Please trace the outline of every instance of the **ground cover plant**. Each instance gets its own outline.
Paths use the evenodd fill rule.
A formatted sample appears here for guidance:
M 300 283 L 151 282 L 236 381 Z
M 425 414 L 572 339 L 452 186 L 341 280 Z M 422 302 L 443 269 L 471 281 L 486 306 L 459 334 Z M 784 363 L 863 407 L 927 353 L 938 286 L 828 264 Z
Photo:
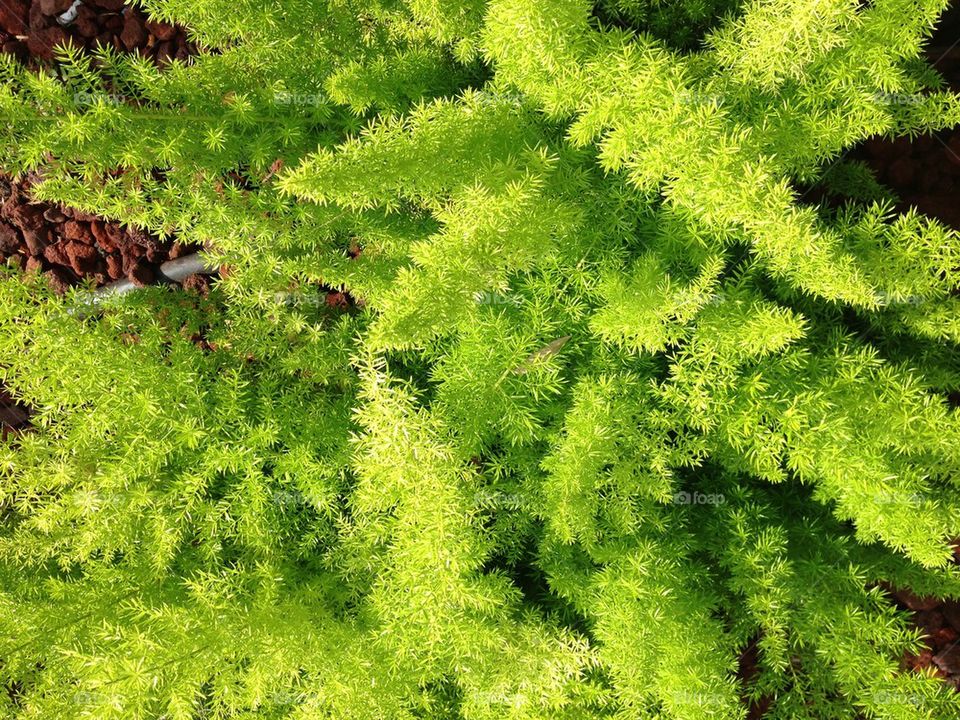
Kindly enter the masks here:
M 322 2 L 315 0 L 143 0 L 149 17 L 186 28 L 197 57 L 159 63 L 111 48 L 60 47 L 57 64 L 36 70 L 2 57 L 0 169 L 29 180 L 32 197 L 202 248 L 225 270 L 205 295 L 154 286 L 92 306 L 84 287 L 68 290 L 14 264 L 0 279 L 0 380 L 31 422 L 0 445 L 0 664 L 5 718 L 465 718 L 747 718 L 957 718 L 960 695 L 940 679 L 899 665 L 922 641 L 890 594 L 960 598 L 954 539 L 960 536 L 960 422 L 949 397 L 960 390 L 957 231 L 915 212 L 894 213 L 892 194 L 844 152 L 872 135 L 911 136 L 957 125 L 960 103 L 919 53 L 946 4 L 939 0 L 680 2 L 517 0 Z M 757 668 L 738 677 L 738 660 L 749 648 Z

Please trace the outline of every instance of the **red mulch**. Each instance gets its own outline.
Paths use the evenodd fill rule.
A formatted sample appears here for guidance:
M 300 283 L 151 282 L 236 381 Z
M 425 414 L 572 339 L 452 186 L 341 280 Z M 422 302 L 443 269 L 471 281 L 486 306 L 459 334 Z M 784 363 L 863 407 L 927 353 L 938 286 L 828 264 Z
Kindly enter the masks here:
M 53 60 L 54 48 L 69 42 L 77 47 L 92 50 L 98 46 L 111 47 L 123 52 L 132 52 L 151 58 L 161 66 L 175 60 L 185 60 L 197 52 L 195 45 L 189 41 L 183 28 L 163 23 L 150 22 L 139 8 L 126 6 L 123 0 L 84 0 L 76 11 L 76 17 L 67 24 L 57 21 L 73 4 L 72 0 L 3 0 L 0 4 L 0 44 L 2 51 L 14 55 L 23 63 L 40 64 Z
M 874 138 L 863 144 L 852 156 L 865 161 L 874 171 L 879 181 L 896 192 L 901 201 L 897 209 L 903 212 L 912 206 L 927 215 L 937 218 L 954 228 L 960 228 L 960 129 L 947 129 L 934 134 L 921 136 L 914 139 L 901 138 L 892 141 Z M 943 77 L 949 89 L 960 93 L 960 4 L 954 4 L 941 18 L 936 31 L 926 46 L 928 60 Z
M 133 226 L 124 226 L 78 210 L 30 199 L 30 178 L 17 181 L 0 176 L 0 261 L 15 265 L 23 270 L 43 272 L 54 289 L 61 293 L 89 278 L 98 286 L 126 277 L 139 286 L 153 281 L 157 267 L 168 260 L 196 251 L 195 247 L 164 240 Z
M 887 588 L 901 609 L 913 613 L 913 625 L 923 633 L 925 648 L 917 655 L 909 654 L 902 659 L 901 666 L 904 670 L 931 672 L 956 689 L 960 690 L 960 601 L 918 596 L 908 590 Z

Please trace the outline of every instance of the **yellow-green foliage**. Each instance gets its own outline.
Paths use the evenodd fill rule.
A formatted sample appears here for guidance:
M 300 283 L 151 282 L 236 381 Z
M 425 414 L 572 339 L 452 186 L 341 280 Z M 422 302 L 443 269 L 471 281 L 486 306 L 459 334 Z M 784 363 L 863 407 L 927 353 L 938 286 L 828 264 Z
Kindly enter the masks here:
M 41 173 L 35 195 L 206 245 L 229 268 L 208 299 L 152 288 L 90 309 L 80 293 L 54 298 L 38 277 L 0 277 L 0 379 L 33 413 L 31 430 L 9 439 L 0 452 L 0 707 L 10 720 L 263 718 L 368 720 L 745 719 L 748 699 L 770 697 L 773 720 L 958 718 L 960 697 L 931 677 L 899 671 L 898 659 L 919 641 L 881 586 L 960 598 L 950 541 L 960 535 L 960 418 L 946 398 L 960 389 L 957 232 L 915 213 L 899 216 L 865 167 L 837 158 L 867 136 L 925 133 L 960 121 L 960 103 L 916 57 L 945 0 L 760 0 L 748 2 L 629 0 L 372 0 L 368 2 L 143 0 L 154 17 L 183 22 L 206 50 L 165 70 L 105 51 L 96 63 L 67 50 L 55 75 L 0 60 L 0 168 Z M 800 189 L 814 183 L 851 201 L 838 211 L 812 205 Z M 760 671 L 745 684 L 736 678 L 738 655 L 754 642 L 760 648 Z M 347 290 L 357 303 L 345 312 L 326 307 L 325 288 Z

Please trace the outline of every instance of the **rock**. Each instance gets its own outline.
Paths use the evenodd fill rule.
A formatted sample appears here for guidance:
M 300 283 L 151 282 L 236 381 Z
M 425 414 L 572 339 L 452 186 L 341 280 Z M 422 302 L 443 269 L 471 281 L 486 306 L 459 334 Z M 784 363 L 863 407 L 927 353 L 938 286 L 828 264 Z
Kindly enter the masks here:
M 28 414 L 24 408 L 13 403 L 3 402 L 0 406 L 0 423 L 10 427 L 15 427 L 24 423 L 28 418 Z
M 103 242 L 104 247 L 110 249 L 119 250 L 128 244 L 125 234 L 117 224 L 104 223 Z
M 91 228 L 100 245 L 105 251 L 110 252 L 120 250 L 125 243 L 125 238 L 124 234 L 118 225 L 111 223 L 98 223 L 91 223 Z M 96 236 L 97 229 L 102 229 L 102 235 L 99 237 Z
M 37 257 L 31 256 L 26 260 L 25 269 L 26 273 L 40 272 L 42 269 L 42 262 Z
M 51 16 L 62 15 L 72 4 L 72 0 L 40 0 L 39 3 L 41 11 L 46 15 Z
M 118 280 L 124 276 L 123 269 L 123 262 L 121 257 L 116 254 L 110 254 L 105 256 L 107 276 L 112 280 Z
M 918 611 L 931 610 L 941 604 L 939 599 L 931 597 L 918 597 L 909 590 L 905 589 L 892 590 L 892 592 L 896 599 L 911 610 Z
M 17 194 L 11 194 L 0 210 L 0 215 L 22 230 L 28 229 L 39 230 L 44 227 L 45 223 L 42 216 L 42 211 L 40 207 L 22 201 Z
M 151 34 L 159 41 L 168 41 L 174 38 L 177 33 L 177 29 L 172 25 L 160 22 L 148 21 L 145 24 L 146 30 Z
M 3 201 L 0 205 L 0 217 L 1 217 L 15 223 L 13 215 L 21 201 L 19 199 L 16 190 L 12 190 Z
M 953 643 L 959 638 L 957 633 L 952 627 L 946 626 L 935 631 L 931 636 L 931 641 L 934 646 L 939 648 Z
M 171 260 L 177 259 L 188 254 L 188 247 L 178 242 L 174 242 L 171 247 L 168 253 L 168 259 Z
M 30 8 L 29 3 L 24 0 L 4 0 L 0 5 L 0 27 L 13 35 L 20 34 L 25 34 L 24 32 L 29 26 L 29 16 Z
M 99 268 L 99 255 L 93 247 L 79 242 L 71 242 L 66 245 L 65 249 L 71 267 L 77 275 L 83 276 L 96 272 Z
M 16 253 L 21 244 L 21 239 L 16 229 L 11 225 L 5 222 L 0 222 L 0 252 L 11 254 Z
M 148 285 L 153 282 L 155 276 L 153 271 L 147 264 L 139 263 L 130 270 L 127 275 L 128 279 L 136 286 L 141 287 Z
M 63 236 L 69 240 L 75 240 L 86 245 L 93 245 L 94 241 L 93 233 L 90 230 L 90 224 L 76 220 L 68 220 L 63 226 Z
M 960 673 L 960 646 L 952 645 L 932 657 L 933 662 L 938 668 L 947 673 L 952 674 Z
M 136 226 L 131 225 L 126 227 L 126 234 L 129 242 L 144 249 L 149 248 L 159 249 L 161 244 L 144 229 Z
M 936 609 L 924 610 L 917 613 L 914 619 L 915 624 L 919 627 L 923 628 L 928 635 L 932 635 L 943 627 L 944 623 L 943 615 Z
M 68 37 L 65 31 L 60 26 L 55 26 L 36 31 L 31 30 L 30 34 L 27 39 L 27 46 L 30 53 L 36 57 L 46 60 L 52 60 L 54 57 L 54 49 L 59 46 L 66 44 Z
M 145 256 L 148 262 L 156 264 L 157 263 L 161 263 L 165 261 L 167 256 L 163 247 L 150 245 L 146 247 Z
M 104 246 L 113 244 L 103 222 L 98 220 L 91 223 L 90 228 L 91 233 L 94 237 L 95 243 L 99 245 L 109 252 L 117 248 L 112 247 L 108 248 Z
M 904 663 L 907 668 L 916 671 L 920 671 L 929 667 L 933 661 L 933 653 L 927 648 L 923 648 L 919 655 L 912 655 L 908 654 L 904 659 Z
M 90 234 L 89 229 L 79 222 L 75 220 L 68 220 L 63 227 L 63 236 L 69 240 L 79 240 L 86 235 Z
M 26 64 L 29 60 L 29 51 L 26 44 L 18 40 L 10 40 L 2 44 L 2 50 L 5 54 L 13 56 L 16 60 L 22 64 Z
M 960 632 L 960 601 L 954 600 L 946 600 L 942 608 L 942 614 L 947 623 L 955 630 Z
M 30 255 L 33 256 L 41 256 L 45 248 L 50 242 L 49 231 L 45 229 L 41 231 L 30 229 L 24 229 L 22 232 L 25 244 Z
M 90 223 L 96 220 L 101 219 L 97 215 L 83 211 L 78 209 L 74 209 L 73 218 L 78 221 L 84 223 Z
M 45 259 L 52 265 L 61 265 L 70 266 L 71 262 L 68 256 L 64 245 L 60 243 L 53 243 L 45 247 L 42 254 Z
M 124 24 L 123 29 L 120 35 L 121 42 L 128 51 L 132 51 L 140 47 L 146 43 L 147 35 L 143 17 L 136 9 L 129 8 L 124 16 Z
M 13 209 L 10 219 L 12 223 L 18 226 L 23 230 L 29 229 L 39 231 L 45 229 L 46 224 L 44 221 L 41 208 L 37 206 L 28 204 L 21 204 Z
M 209 293 L 210 287 L 210 280 L 206 275 L 200 274 L 194 274 L 184 278 L 181 284 L 184 290 L 195 292 L 205 298 Z
M 101 30 L 97 17 L 94 11 L 85 5 L 78 9 L 77 16 L 73 23 L 73 26 L 78 34 L 83 37 L 89 39 L 95 38 Z
M 155 58 L 157 63 L 161 65 L 168 65 L 176 58 L 176 48 L 173 42 L 166 41 L 159 44 L 155 50 Z
M 39 2 L 35 2 L 30 5 L 28 15 L 28 24 L 30 32 L 35 32 L 49 27 L 55 23 L 54 19 L 44 14 Z
M 123 247 L 123 251 L 127 253 L 132 257 L 138 259 L 143 258 L 146 253 L 146 248 L 140 245 L 128 242 Z
M 54 268 L 44 273 L 48 283 L 55 293 L 59 295 L 65 294 L 69 290 L 71 285 L 69 276 L 64 271 L 59 268 Z
M 124 8 L 126 0 L 88 0 L 89 4 L 107 11 L 118 12 Z
M 43 217 L 50 222 L 55 223 L 60 223 L 66 220 L 66 215 L 57 207 L 51 207 L 43 212 Z
M 128 276 L 139 262 L 139 256 L 133 252 L 134 246 L 127 245 L 120 247 L 123 272 L 124 276 Z
M 91 44 L 100 46 L 105 48 L 108 47 L 114 47 L 117 43 L 114 42 L 115 34 L 115 30 L 110 30 L 108 29 L 100 31 L 96 37 L 92 39 Z
M 347 295 L 344 293 L 333 291 L 327 293 L 325 301 L 328 308 L 341 310 L 349 308 L 349 301 Z

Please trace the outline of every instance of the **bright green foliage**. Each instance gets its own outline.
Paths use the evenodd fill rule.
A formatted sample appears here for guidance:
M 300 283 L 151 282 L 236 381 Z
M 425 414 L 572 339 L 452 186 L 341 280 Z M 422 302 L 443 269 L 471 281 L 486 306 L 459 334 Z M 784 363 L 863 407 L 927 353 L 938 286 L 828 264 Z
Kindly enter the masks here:
M 35 195 L 204 244 L 228 267 L 208 299 L 154 288 L 91 309 L 80 293 L 56 299 L 36 276 L 0 278 L 0 379 L 33 411 L 33 429 L 9 440 L 0 453 L 0 609 L 3 717 L 19 720 L 241 718 L 451 720 L 627 718 L 690 720 L 746 718 L 748 699 L 772 698 L 768 719 L 955 719 L 960 699 L 937 679 L 900 670 L 898 660 L 920 642 L 883 587 L 960 598 L 960 576 L 949 543 L 960 535 L 960 417 L 946 400 L 960 389 L 959 235 L 918 213 L 894 214 L 892 195 L 842 152 L 869 136 L 925 133 L 960 122 L 960 102 L 917 57 L 944 0 L 599 1 L 565 0 L 375 0 L 371 2 L 144 0 L 153 16 L 185 23 L 205 49 L 197 59 L 162 70 L 106 51 L 97 63 L 67 50 L 55 76 L 1 61 L 2 168 L 40 173 Z M 745 683 L 736 678 L 738 655 L 756 644 L 760 671 Z M 811 204 L 803 188 L 816 184 L 845 203 L 838 210 Z M 324 287 L 345 290 L 358 302 L 348 312 L 326 307 Z

